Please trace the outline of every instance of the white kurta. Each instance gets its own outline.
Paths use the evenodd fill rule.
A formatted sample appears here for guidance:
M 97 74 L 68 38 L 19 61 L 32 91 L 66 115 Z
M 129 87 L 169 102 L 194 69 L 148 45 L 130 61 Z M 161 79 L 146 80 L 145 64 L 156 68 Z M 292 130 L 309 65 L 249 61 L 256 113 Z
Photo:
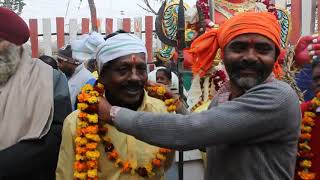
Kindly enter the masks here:
M 78 66 L 75 70 L 74 74 L 68 79 L 68 83 L 70 95 L 72 107 L 73 110 L 75 110 L 75 108 L 76 98 L 79 93 L 80 92 L 82 87 L 91 79 L 94 78 L 90 71 L 85 68 L 83 62 L 82 64 Z

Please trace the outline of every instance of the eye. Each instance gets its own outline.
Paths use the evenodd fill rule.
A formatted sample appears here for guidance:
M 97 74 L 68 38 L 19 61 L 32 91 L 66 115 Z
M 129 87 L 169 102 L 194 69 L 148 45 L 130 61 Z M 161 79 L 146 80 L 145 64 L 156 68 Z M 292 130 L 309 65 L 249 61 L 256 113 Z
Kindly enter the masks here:
M 229 47 L 231 51 L 235 52 L 236 53 L 240 53 L 247 50 L 248 46 L 248 44 L 243 42 L 233 42 L 235 43 L 231 43 Z
M 255 47 L 256 51 L 261 54 L 266 54 L 270 53 L 273 49 L 273 47 L 268 44 L 264 43 L 260 43 L 262 44 L 256 44 Z

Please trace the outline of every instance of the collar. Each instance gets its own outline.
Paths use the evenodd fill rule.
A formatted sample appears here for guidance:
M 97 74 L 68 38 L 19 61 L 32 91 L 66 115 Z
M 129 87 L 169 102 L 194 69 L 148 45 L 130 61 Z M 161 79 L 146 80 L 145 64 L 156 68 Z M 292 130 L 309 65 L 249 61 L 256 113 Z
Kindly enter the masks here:
M 147 90 L 144 90 L 144 95 L 143 100 L 140 106 L 137 111 L 145 111 L 147 107 L 148 101 L 148 99 L 151 97 L 147 95 L 149 94 L 145 91 Z
M 75 76 L 76 76 L 84 67 L 85 69 L 84 64 L 83 62 L 82 64 L 78 65 L 75 70 L 70 79 Z

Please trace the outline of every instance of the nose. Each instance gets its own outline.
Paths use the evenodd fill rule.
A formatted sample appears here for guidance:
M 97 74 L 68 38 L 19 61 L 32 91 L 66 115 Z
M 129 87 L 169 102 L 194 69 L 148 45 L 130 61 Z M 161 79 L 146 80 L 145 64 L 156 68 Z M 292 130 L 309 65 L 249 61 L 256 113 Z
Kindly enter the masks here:
M 244 63 L 248 65 L 256 64 L 258 60 L 258 57 L 256 52 L 254 48 L 249 48 L 248 50 L 243 57 L 243 61 L 242 59 L 243 63 Z
M 130 80 L 133 81 L 139 81 L 140 79 L 137 71 L 136 68 L 133 68 L 130 76 Z

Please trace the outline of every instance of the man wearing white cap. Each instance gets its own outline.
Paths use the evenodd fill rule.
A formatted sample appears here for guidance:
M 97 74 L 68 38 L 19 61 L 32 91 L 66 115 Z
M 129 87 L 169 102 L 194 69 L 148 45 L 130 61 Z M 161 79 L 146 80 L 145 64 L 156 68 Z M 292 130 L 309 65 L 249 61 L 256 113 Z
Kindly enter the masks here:
M 84 110 L 79 109 L 68 116 L 65 121 L 63 129 L 63 139 L 61 144 L 57 170 L 56 169 L 57 180 L 74 179 L 85 179 L 130 180 L 142 180 L 146 179 L 159 180 L 164 178 L 165 169 L 169 167 L 173 158 L 173 153 L 169 150 L 150 145 L 118 131 L 113 127 L 106 124 L 102 125 L 97 121 L 99 128 L 95 131 L 88 130 L 89 126 L 94 127 L 93 123 L 83 123 L 82 115 L 89 113 Z M 104 90 L 104 96 L 114 105 L 125 107 L 135 111 L 141 111 L 167 113 L 167 109 L 164 103 L 160 100 L 151 97 L 145 92 L 144 87 L 147 81 L 146 59 L 147 55 L 146 49 L 144 43 L 137 37 L 128 33 L 116 33 L 107 37 L 105 43 L 98 47 L 97 54 L 97 62 L 99 74 L 98 82 L 104 85 L 101 94 Z M 94 142 L 89 136 L 98 136 Z M 84 136 L 82 132 L 92 132 Z M 97 114 L 98 110 L 93 108 L 93 112 Z M 97 144 L 92 150 L 92 144 Z M 93 89 L 95 89 L 100 85 L 96 85 Z
M 58 62 L 59 69 L 64 72 L 68 79 L 69 91 L 70 91 L 71 103 L 74 111 L 76 102 L 76 97 L 80 91 L 81 87 L 91 79 L 94 79 L 94 77 L 89 70 L 85 69 L 84 63 L 85 61 L 93 58 L 96 50 L 97 46 L 104 42 L 103 38 L 99 33 L 93 32 L 94 33 L 82 35 L 79 39 L 74 41 L 69 45 L 64 46 L 63 48 L 59 49 L 57 58 Z

